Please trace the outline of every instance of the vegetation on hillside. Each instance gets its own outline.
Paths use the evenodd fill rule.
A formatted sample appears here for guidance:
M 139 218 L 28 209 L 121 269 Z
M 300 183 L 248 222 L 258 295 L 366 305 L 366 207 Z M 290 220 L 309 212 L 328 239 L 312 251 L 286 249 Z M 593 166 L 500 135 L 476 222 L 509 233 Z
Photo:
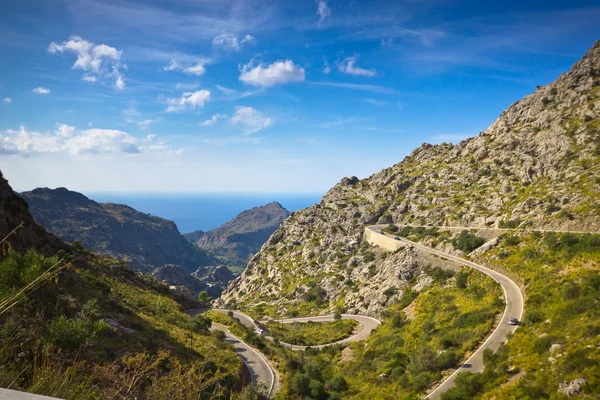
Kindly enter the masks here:
M 189 398 L 226 399 L 242 387 L 240 375 L 241 361 L 227 344 L 209 334 L 210 319 L 202 316 L 191 318 L 182 312 L 182 306 L 171 297 L 168 287 L 146 276 L 136 273 L 123 264 L 82 251 L 73 255 L 61 252 L 57 257 L 45 257 L 31 250 L 23 255 L 12 250 L 0 263 L 0 359 L 0 386 L 68 399 L 133 398 Z M 44 278 L 34 290 L 20 296 L 21 290 L 40 276 Z M 59 274 L 43 275 L 60 263 L 63 258 L 64 267 Z M 18 299 L 10 308 L 4 306 L 8 298 Z
M 283 324 L 276 321 L 267 322 L 266 326 L 267 330 L 272 337 L 279 341 L 296 345 L 312 346 L 336 342 L 351 336 L 357 324 L 357 321 L 351 320 L 339 320 L 332 322 L 314 322 L 312 321 L 300 323 L 287 323 Z
M 598 339 L 600 332 L 600 234 L 534 233 L 504 235 L 499 246 L 480 257 L 486 262 L 501 267 L 520 278 L 525 284 L 526 303 L 523 323 L 498 357 L 504 357 L 509 360 L 495 376 L 465 377 L 465 383 L 444 398 L 448 399 L 499 398 L 540 399 L 567 399 L 565 395 L 558 393 L 561 383 L 581 379 L 586 381 L 580 399 L 594 399 L 600 391 L 600 351 Z M 500 385 L 507 380 L 506 365 L 524 375 L 511 385 Z M 464 391 L 474 381 L 478 381 L 477 390 Z
M 471 269 L 462 269 L 456 273 L 438 268 L 428 267 L 425 273 L 433 278 L 432 285 L 419 293 L 409 291 L 382 315 L 383 322 L 366 340 L 352 343 L 347 346 L 337 345 L 318 350 L 310 349 L 304 352 L 293 352 L 282 350 L 270 350 L 271 357 L 279 361 L 278 367 L 284 376 L 283 389 L 277 398 L 286 399 L 298 399 L 302 398 L 329 399 L 349 398 L 356 399 L 382 399 L 415 398 L 445 374 L 451 372 L 472 350 L 476 349 L 493 327 L 495 318 L 502 310 L 501 290 L 491 278 Z M 458 275 L 465 276 L 466 284 L 462 289 L 455 282 Z

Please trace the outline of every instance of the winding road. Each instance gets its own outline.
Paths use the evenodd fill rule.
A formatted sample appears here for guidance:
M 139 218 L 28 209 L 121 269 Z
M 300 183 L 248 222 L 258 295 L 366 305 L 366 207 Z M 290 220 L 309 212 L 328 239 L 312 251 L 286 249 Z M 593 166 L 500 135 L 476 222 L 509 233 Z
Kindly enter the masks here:
M 519 326 L 517 325 L 508 325 L 509 318 L 517 318 L 520 322 L 524 309 L 524 300 L 518 285 L 505 275 L 478 264 L 453 255 L 448 254 L 406 239 L 385 233 L 381 234 L 384 225 L 377 225 L 367 227 L 367 237 L 383 237 L 389 240 L 389 246 L 395 249 L 407 245 L 440 257 L 478 270 L 494 279 L 503 289 L 506 307 L 498 325 L 481 346 L 456 370 L 430 393 L 426 398 L 436 400 L 440 398 L 441 394 L 452 388 L 457 374 L 461 372 L 470 372 L 477 373 L 483 371 L 483 350 L 490 349 L 495 352 Z M 378 242 L 381 247 L 381 238 Z
M 475 373 L 483 372 L 483 353 L 487 348 L 495 352 L 519 326 L 508 324 L 509 318 L 517 318 L 520 322 L 524 309 L 524 302 L 522 294 L 517 284 L 508 277 L 498 272 L 476 263 L 423 245 L 382 231 L 386 225 L 374 225 L 364 228 L 367 239 L 370 243 L 392 251 L 401 247 L 410 246 L 453 262 L 473 268 L 491 277 L 502 287 L 506 306 L 503 314 L 497 326 L 484 342 L 464 363 L 427 395 L 427 399 L 438 400 L 442 394 L 454 386 L 455 379 L 458 373 L 467 371 Z M 251 372 L 253 383 L 258 386 L 265 386 L 268 390 L 268 397 L 273 393 L 273 389 L 277 384 L 276 379 L 277 373 L 262 355 L 241 339 L 235 336 L 224 326 L 214 323 L 212 328 L 224 331 L 226 335 L 226 341 L 232 344 Z M 358 321 L 360 325 L 353 335 L 340 341 L 311 347 L 317 349 L 336 344 L 341 344 L 363 340 L 368 337 L 371 333 L 381 322 L 374 318 L 360 315 L 343 314 L 342 319 L 352 319 Z M 241 323 L 253 331 L 259 328 L 254 320 L 248 315 L 236 310 L 214 309 L 212 311 L 224 313 L 233 313 L 233 317 L 238 319 Z M 310 321 L 321 322 L 334 321 L 334 314 L 317 316 L 288 318 L 280 320 L 270 320 L 283 323 L 306 322 Z M 303 346 L 281 343 L 285 347 L 298 351 L 305 350 L 308 346 Z M 437 227 L 441 229 L 477 229 L 464 227 Z M 275 340 L 267 335 L 267 340 Z M 268 321 L 258 321 L 262 324 Z

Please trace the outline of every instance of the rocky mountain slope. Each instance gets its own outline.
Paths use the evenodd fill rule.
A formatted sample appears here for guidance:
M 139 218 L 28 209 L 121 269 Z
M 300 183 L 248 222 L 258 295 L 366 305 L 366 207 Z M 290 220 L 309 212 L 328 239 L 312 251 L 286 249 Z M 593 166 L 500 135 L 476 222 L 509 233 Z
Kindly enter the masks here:
M 20 193 L 21 197 L 26 200 L 33 217 L 48 230 L 68 242 L 79 241 L 84 247 L 101 254 L 125 260 L 134 268 L 147 272 L 166 264 L 179 264 L 192 273 L 200 266 L 217 264 L 216 260 L 186 241 L 179 232 L 174 222 L 140 212 L 125 205 L 106 203 L 98 203 L 79 193 L 63 188 L 52 189 L 39 188 L 29 192 Z
M 225 264 L 235 266 L 244 267 L 279 226 L 283 220 L 289 216 L 289 212 L 278 202 L 273 202 L 262 206 L 256 207 L 242 212 L 230 221 L 215 229 L 205 232 L 198 231 L 183 235 L 188 239 L 200 248 L 209 251 Z
M 152 271 L 151 275 L 160 281 L 166 281 L 169 285 L 178 286 L 182 286 L 189 290 L 196 297 L 200 292 L 205 291 L 213 298 L 217 298 L 227 286 L 228 282 L 234 279 L 234 275 L 227 266 L 209 266 L 199 267 L 195 272 L 191 273 L 181 266 L 172 264 L 167 264 Z
M 423 264 L 416 262 L 412 250 L 379 254 L 363 240 L 363 227 L 376 223 L 423 224 L 482 227 L 499 226 L 573 229 L 595 231 L 600 228 L 600 42 L 596 42 L 586 55 L 558 79 L 513 104 L 487 129 L 476 136 L 454 145 L 445 143 L 438 145 L 424 144 L 399 163 L 365 179 L 345 178 L 325 195 L 319 204 L 291 214 L 251 261 L 242 275 L 231 282 L 218 304 L 247 307 L 261 305 L 279 313 L 300 308 L 315 313 L 326 309 L 343 308 L 375 314 L 400 297 L 413 277 L 418 277 Z M 391 294 L 382 298 L 383 291 Z

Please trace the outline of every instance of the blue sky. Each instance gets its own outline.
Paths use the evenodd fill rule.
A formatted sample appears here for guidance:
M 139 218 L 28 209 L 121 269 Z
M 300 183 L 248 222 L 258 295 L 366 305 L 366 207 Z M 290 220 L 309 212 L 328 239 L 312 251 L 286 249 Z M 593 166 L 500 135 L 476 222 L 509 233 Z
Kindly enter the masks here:
M 596 1 L 507 1 L 497 2 L 429 0 L 385 1 L 252 1 L 230 0 L 113 1 L 101 0 L 38 1 L 26 0 L 3 5 L 0 21 L 0 168 L 16 190 L 63 186 L 80 191 L 183 192 L 324 192 L 346 175 L 366 177 L 401 160 L 422 143 L 457 142 L 486 128 L 507 106 L 566 71 L 600 36 L 600 7 Z

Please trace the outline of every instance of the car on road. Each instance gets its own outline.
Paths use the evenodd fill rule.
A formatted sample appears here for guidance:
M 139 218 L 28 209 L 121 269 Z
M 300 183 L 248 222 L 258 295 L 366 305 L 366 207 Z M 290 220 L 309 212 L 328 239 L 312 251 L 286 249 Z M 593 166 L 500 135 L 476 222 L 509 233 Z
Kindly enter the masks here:
M 395 235 L 394 239 L 399 241 L 400 239 L 400 237 L 396 236 Z
M 379 233 L 383 235 L 385 234 L 384 231 L 380 231 Z
M 515 318 L 510 318 L 508 322 L 509 325 L 517 325 L 519 324 L 519 320 Z

